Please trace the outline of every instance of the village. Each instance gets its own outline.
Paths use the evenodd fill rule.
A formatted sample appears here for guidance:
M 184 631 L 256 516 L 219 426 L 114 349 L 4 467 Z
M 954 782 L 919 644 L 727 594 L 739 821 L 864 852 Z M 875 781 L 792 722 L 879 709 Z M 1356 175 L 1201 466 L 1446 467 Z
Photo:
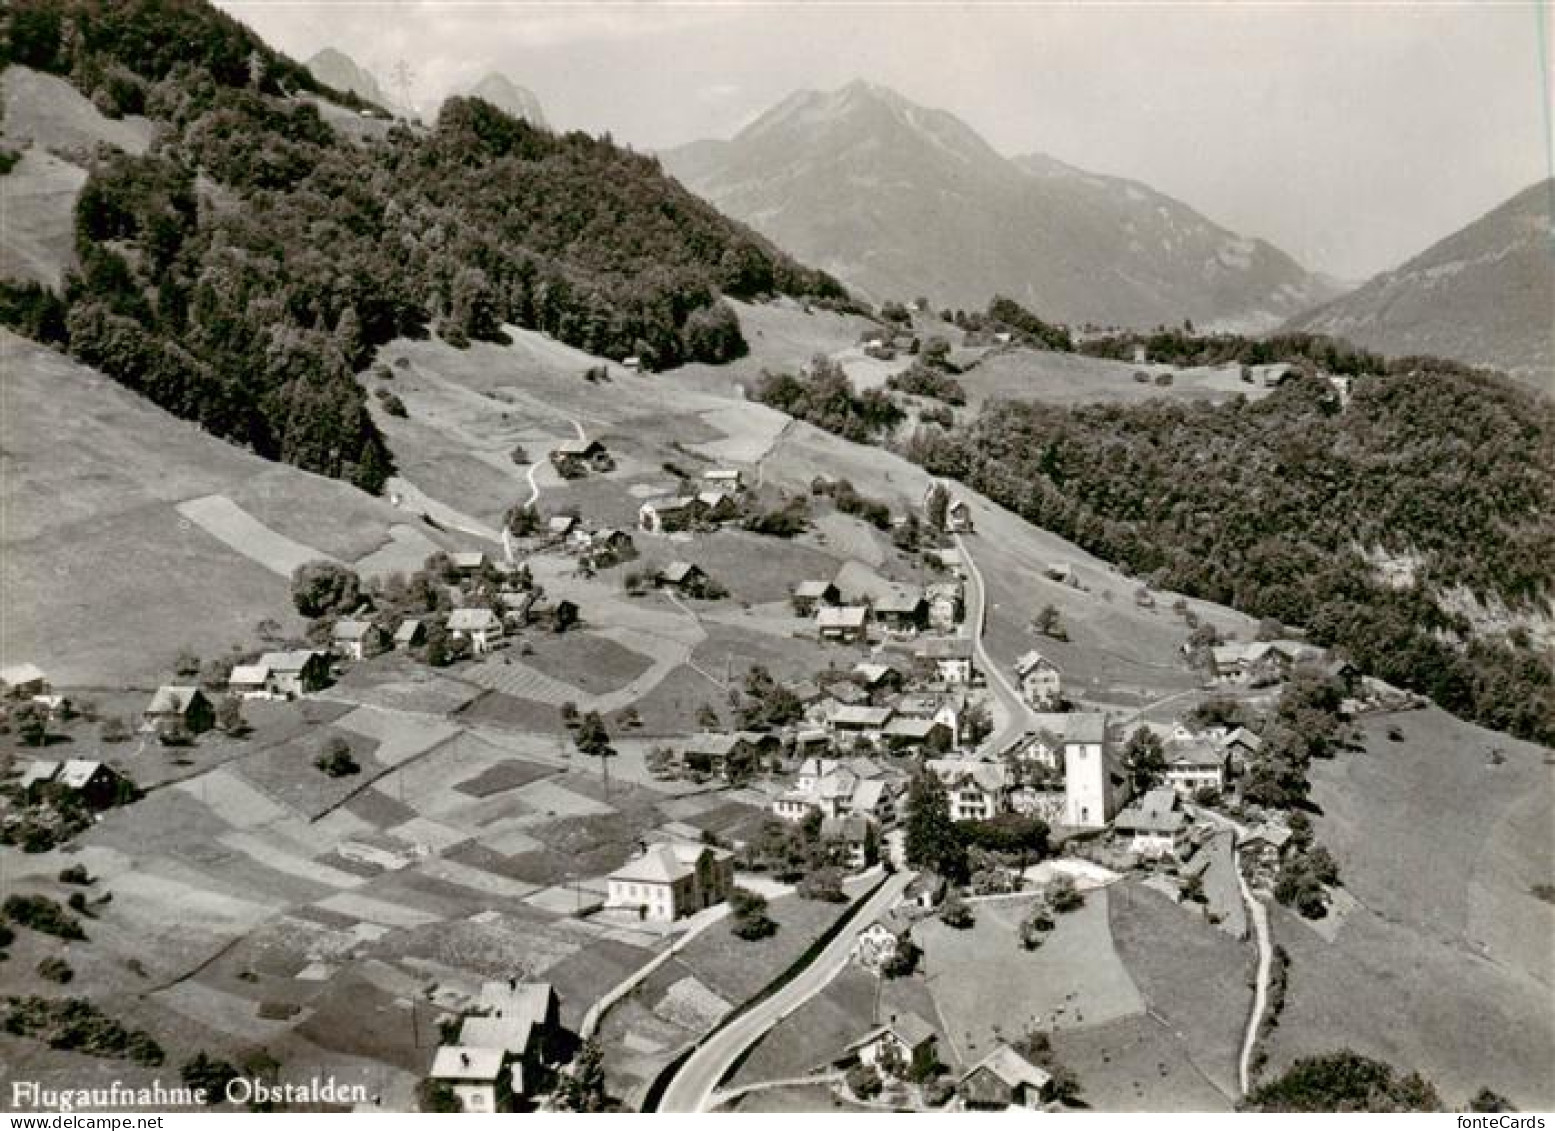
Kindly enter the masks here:
M 677 736 L 642 724 L 649 701 L 599 690 L 580 705 L 525 660 L 652 600 L 696 620 L 731 602 L 727 559 L 707 554 L 719 530 L 754 530 L 817 506 L 870 513 L 851 483 L 815 477 L 804 496 L 760 484 L 758 469 L 713 462 L 639 495 L 635 528 L 594 521 L 578 507 L 542 514 L 533 498 L 506 513 L 500 550 L 439 550 L 414 574 L 369 582 L 326 560 L 297 567 L 292 597 L 311 624 L 305 636 L 202 664 L 191 658 L 174 679 L 109 720 L 101 703 L 75 703 L 30 663 L 0 671 L 11 727 L 25 747 L 71 742 L 92 722 L 107 744 L 98 757 L 19 756 L 5 792 L 0 837 L 43 853 L 117 812 L 199 798 L 235 827 L 222 840 L 264 867 L 323 888 L 290 989 L 258 1004 L 281 1020 L 327 1011 L 336 973 L 366 958 L 372 987 L 434 1018 L 443 1039 L 383 1053 L 433 1110 L 500 1111 L 571 1104 L 585 1086 L 637 1103 L 678 1103 L 675 1051 L 740 1002 L 739 993 L 690 976 L 669 989 L 688 996 L 645 1031 L 632 1020 L 660 967 L 717 938 L 776 950 L 735 983 L 754 990 L 821 946 L 880 984 L 912 978 L 929 935 L 965 932 L 988 910 L 1017 908 L 1020 947 L 1037 953 L 1062 917 L 1131 876 L 1268 958 L 1261 900 L 1299 898 L 1315 916 L 1345 899 L 1331 868 L 1307 879 L 1311 831 L 1251 788 L 1280 690 L 1298 678 L 1331 688 L 1344 716 L 1397 701 L 1335 656 L 1284 637 L 1238 643 L 1183 626 L 1179 660 L 1199 694 L 1168 722 L 1086 707 L 1054 655 L 1067 633 L 1051 604 L 1031 617 L 1031 645 L 1010 664 L 990 660 L 974 506 L 944 483 L 932 482 L 916 508 L 870 516 L 891 546 L 889 571 L 849 557 L 833 571 L 785 577 L 786 598 L 761 605 L 762 631 L 796 642 L 778 664 L 703 674 L 725 693 L 680 707 Z M 920 999 L 882 1012 L 881 994 L 846 1042 L 787 1074 L 816 1080 L 840 1102 L 866 1108 L 1063 1108 L 1082 1094 L 1075 1073 L 1055 1058 L 1040 1024 L 957 1049 L 940 1010 Z M 493 904 L 471 921 L 496 931 L 520 905 L 560 974 L 549 981 L 533 956 L 505 960 L 520 974 L 483 979 L 428 953 L 393 972 L 374 954 L 398 932 L 423 934 L 443 916 L 390 907 L 385 887 L 416 872 L 477 889 Z M 280 748 L 313 752 L 304 769 L 268 779 L 201 763 L 211 743 L 238 757 L 256 733 L 286 732 Z M 618 460 L 598 439 L 556 446 L 546 460 L 559 484 L 609 476 Z M 514 746 L 514 687 L 554 710 L 554 721 Z M 1083 591 L 1082 571 L 1057 560 L 1040 569 L 1046 586 Z M 603 945 L 621 982 L 602 996 L 589 956 Z M 535 872 L 503 865 L 530 852 L 558 858 Z M 450 675 L 490 690 L 474 702 L 450 692 Z M 694 1104 L 737 1102 L 742 1092 L 706 1088 Z M 524 940 L 481 943 L 495 954 L 524 955 Z M 302 827 L 281 811 L 305 795 Z M 1255 1013 L 1241 1057 L 1243 1075 L 1260 1017 Z M 806 904 L 796 924 L 777 909 Z

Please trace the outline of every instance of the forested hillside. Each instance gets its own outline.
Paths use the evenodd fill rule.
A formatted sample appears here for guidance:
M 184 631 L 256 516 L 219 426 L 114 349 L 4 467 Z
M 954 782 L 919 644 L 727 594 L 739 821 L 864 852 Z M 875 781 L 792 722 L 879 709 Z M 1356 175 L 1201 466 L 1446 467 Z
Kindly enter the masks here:
M 1555 424 L 1546 404 L 1503 379 L 1444 364 L 1357 378 L 1347 408 L 1322 378 L 1299 377 L 1256 404 L 1240 398 L 1218 405 L 1169 401 L 1065 409 L 1028 401 L 992 404 L 964 430 L 920 429 L 908 443 L 908 454 L 937 474 L 958 478 L 1031 520 L 1156 583 L 1308 629 L 1314 641 L 1339 647 L 1369 673 L 1427 694 L 1447 709 L 1520 736 L 1555 743 L 1555 698 L 1549 657 L 1520 631 L 1489 637 L 1443 604 L 1441 594 L 1457 586 L 1517 608 L 1547 599 L 1555 587 Z M 1421 560 L 1414 584 L 1394 589 L 1373 575 L 1362 550 L 1376 547 Z
M 79 199 L 76 222 L 81 268 L 60 299 L 35 287 L 0 286 L 0 319 L 32 336 L 54 341 L 175 413 L 265 455 L 378 490 L 392 465 L 353 376 L 384 340 L 434 330 L 453 343 L 498 335 L 503 321 L 536 328 L 598 355 L 640 357 L 649 369 L 736 356 L 743 347 L 736 318 L 717 296 L 783 293 L 838 300 L 846 297 L 834 280 L 799 266 L 661 175 L 657 162 L 581 134 L 553 135 L 470 98 L 449 100 L 429 134 L 398 126 L 379 141 L 355 142 L 336 133 L 297 91 L 319 89 L 306 71 L 200 0 L 25 0 L 12 6 L 3 60 L 68 75 L 107 113 L 143 113 L 164 127 L 158 146 L 145 156 L 101 155 Z

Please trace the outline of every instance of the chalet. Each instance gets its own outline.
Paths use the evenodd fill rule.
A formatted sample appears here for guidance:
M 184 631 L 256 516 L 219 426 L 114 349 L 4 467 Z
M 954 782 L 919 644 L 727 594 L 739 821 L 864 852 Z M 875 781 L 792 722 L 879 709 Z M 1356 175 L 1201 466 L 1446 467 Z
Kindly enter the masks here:
M 467 641 L 472 652 L 479 654 L 488 652 L 501 641 L 505 633 L 502 621 L 490 608 L 468 607 L 453 610 L 448 617 L 447 630 L 454 637 Z
M 896 802 L 902 791 L 901 778 L 863 759 L 853 759 L 846 765 L 831 759 L 807 758 L 801 767 L 794 788 L 774 799 L 772 807 L 774 815 L 783 820 L 799 822 L 813 812 L 819 813 L 823 819 L 856 816 L 869 819 L 882 826 L 890 825 L 896 818 Z
M 861 662 L 852 669 L 852 679 L 873 696 L 898 691 L 902 688 L 904 681 L 903 673 L 892 665 L 873 662 Z
M 374 622 L 354 619 L 343 619 L 336 622 L 331 633 L 332 644 L 336 653 L 344 658 L 361 661 L 384 650 L 387 646 L 387 638 L 383 629 Z
M 728 851 L 701 844 L 663 842 L 650 846 L 641 854 L 607 877 L 607 907 L 635 908 L 642 917 L 659 922 L 670 922 L 722 902 L 734 885 L 733 856 Z
M 922 591 L 894 585 L 889 591 L 878 596 L 872 603 L 872 617 L 887 630 L 895 633 L 911 635 L 922 629 L 927 624 L 928 606 Z
M 930 759 L 925 763 L 925 769 L 936 776 L 945 786 L 952 820 L 987 820 L 1006 810 L 1005 796 L 1008 785 L 1008 769 L 1000 763 L 958 757 Z
M 424 622 L 418 619 L 404 619 L 396 628 L 392 638 L 393 646 L 396 650 L 406 651 L 424 644 L 426 633 Z
M 976 682 L 978 673 L 975 662 L 975 642 L 970 637 L 954 636 L 945 636 L 920 641 L 915 649 L 915 655 L 934 664 L 935 677 L 939 682 L 954 686 L 969 686 Z
M 460 1025 L 458 1047 L 468 1050 L 497 1050 L 502 1053 L 511 1099 L 531 1098 L 538 1092 L 546 1074 L 546 1068 L 562 1054 L 559 999 L 549 983 L 509 981 L 489 981 L 483 985 L 476 1007 L 479 1012 L 465 1017 Z
M 1167 743 L 1164 754 L 1166 764 L 1165 779 L 1180 797 L 1191 797 L 1199 791 L 1207 789 L 1219 793 L 1226 789 L 1230 755 L 1224 747 L 1210 740 Z
M 794 589 L 791 600 L 796 613 L 801 616 L 813 616 L 819 608 L 836 606 L 841 597 L 835 584 L 826 580 L 807 580 L 799 583 Z
M 699 597 L 705 592 L 709 580 L 707 574 L 697 565 L 682 561 L 675 561 L 661 569 L 655 576 L 655 586 L 673 588 L 686 596 Z
M 1159 787 L 1148 792 L 1141 799 L 1119 812 L 1114 823 L 1114 831 L 1127 841 L 1128 850 L 1147 858 L 1182 855 L 1187 843 L 1189 824 L 1186 814 L 1177 808 L 1177 793 L 1170 787 Z
M 716 489 L 728 492 L 738 492 L 743 486 L 743 475 L 739 469 L 718 467 L 705 470 L 702 474 L 701 478 L 703 482 Z
M 578 439 L 564 442 L 551 451 L 549 458 L 554 468 L 565 478 L 576 478 L 591 470 L 603 472 L 611 470 L 614 464 L 604 445 L 597 440 Z
M 868 608 L 863 606 L 821 607 L 815 615 L 819 637 L 823 640 L 851 643 L 862 641 L 867 637 L 870 612 Z
M 860 738 L 876 742 L 882 738 L 884 729 L 893 716 L 893 708 L 864 706 L 840 706 L 830 714 L 827 720 L 828 729 L 838 738 Z
M 942 633 L 951 633 L 964 616 L 964 587 L 959 580 L 932 584 L 927 587 L 925 594 L 928 607 L 928 620 L 930 627 Z
M 631 560 L 636 557 L 637 553 L 634 541 L 628 532 L 615 528 L 605 528 L 593 533 L 589 539 L 587 549 L 597 565 L 609 565 Z
M 1254 827 L 1236 843 L 1238 852 L 1260 866 L 1270 869 L 1278 868 L 1292 838 L 1291 829 L 1282 825 L 1266 823 Z
M 869 866 L 870 844 L 875 835 L 872 822 L 864 816 L 854 814 L 840 817 L 823 818 L 820 833 L 822 843 L 836 850 L 851 870 L 859 871 Z
M 444 1045 L 437 1049 L 429 1075 L 431 1079 L 449 1087 L 465 1112 L 476 1114 L 491 1114 L 508 1110 L 511 1106 L 512 1096 L 510 1059 L 502 1049 L 469 1047 L 461 1045 Z
M 863 968 L 877 974 L 895 958 L 904 945 L 910 945 L 913 919 L 908 916 L 905 908 L 895 908 L 885 911 L 858 933 L 853 946 L 852 957 Z
M 662 497 L 645 501 L 639 508 L 638 521 L 640 529 L 649 533 L 664 534 L 690 530 L 701 518 L 703 505 L 696 497 L 675 497 Z
M 489 563 L 484 551 L 457 551 L 449 555 L 450 562 L 454 570 L 464 577 L 472 577 L 484 571 Z
M 212 728 L 215 721 L 214 707 L 201 689 L 193 686 L 164 685 L 155 692 L 143 715 L 144 722 L 148 730 L 162 731 L 170 727 L 180 726 L 190 734 L 199 734 Z
M 16 786 L 25 795 L 30 795 L 34 789 L 52 782 L 57 778 L 62 764 L 58 761 L 38 759 L 32 759 L 23 766 Z
M 915 1059 L 932 1053 L 938 1038 L 933 1026 L 912 1012 L 892 1015 L 887 1023 L 871 1030 L 846 1047 L 849 1058 L 867 1066 L 879 1066 L 883 1060 L 893 1060 L 904 1066 L 912 1065 Z
M 944 877 L 931 870 L 923 870 L 909 884 L 904 892 L 904 901 L 921 910 L 933 910 L 942 902 L 948 890 L 948 885 Z
M 123 797 L 129 781 L 100 760 L 72 759 L 63 763 L 54 781 L 79 797 L 92 809 L 105 809 L 117 804 Z
M 575 602 L 565 598 L 557 599 L 536 600 L 530 608 L 530 620 L 535 623 L 547 625 L 555 632 L 561 632 L 578 621 L 580 616 L 580 608 Z
M 270 697 L 271 670 L 263 663 L 234 665 L 228 677 L 228 689 L 230 693 L 245 699 L 257 699 Z
M 1072 566 L 1066 562 L 1055 562 L 1049 564 L 1044 571 L 1044 575 L 1047 579 L 1070 587 L 1079 588 L 1078 577 Z
M 546 533 L 549 538 L 555 540 L 563 540 L 574 534 L 580 524 L 577 515 L 567 514 L 558 514 L 550 517 L 546 523 Z
M 295 651 L 264 653 L 258 662 L 269 670 L 269 690 L 271 694 L 286 698 L 292 698 L 319 690 L 329 682 L 330 664 L 326 653 L 315 650 L 293 650 Z
M 520 628 L 530 623 L 536 606 L 539 601 L 539 595 L 533 590 L 525 590 L 517 592 L 504 592 L 497 595 L 496 602 L 503 620 L 509 627 Z
M 970 533 L 973 529 L 973 523 L 970 506 L 964 499 L 954 498 L 947 505 L 945 518 L 947 530 L 952 533 Z
M 898 719 L 932 720 L 946 726 L 953 740 L 960 735 L 960 718 L 962 703 L 956 696 L 946 694 L 917 693 L 902 696 L 893 705 Z
M 29 662 L 0 668 L 0 695 L 8 699 L 29 700 L 36 696 L 48 695 L 50 691 L 50 683 L 45 673 L 38 667 Z
M 1051 1074 L 1031 1062 L 1007 1045 L 999 1042 L 990 1053 L 960 1076 L 957 1090 L 968 1110 L 1007 1110 L 1011 1108 L 1037 1108 L 1053 1098 L 1053 1080 Z
M 720 490 L 710 490 L 697 493 L 696 500 L 700 505 L 703 519 L 710 522 L 725 522 L 739 516 L 739 503 L 733 494 Z
M 1238 727 L 1222 740 L 1222 744 L 1229 757 L 1229 769 L 1234 774 L 1239 774 L 1245 771 L 1246 765 L 1261 753 L 1263 743 L 1260 736 L 1244 727 Z
M 923 719 L 898 717 L 892 719 L 884 729 L 883 736 L 887 748 L 894 752 L 903 753 L 917 751 L 946 751 L 955 744 L 955 733 L 950 726 L 936 719 Z
M 1015 666 L 1015 673 L 1020 684 L 1023 697 L 1029 705 L 1038 710 L 1050 711 L 1062 704 L 1062 676 L 1056 665 L 1033 649 L 1020 657 Z

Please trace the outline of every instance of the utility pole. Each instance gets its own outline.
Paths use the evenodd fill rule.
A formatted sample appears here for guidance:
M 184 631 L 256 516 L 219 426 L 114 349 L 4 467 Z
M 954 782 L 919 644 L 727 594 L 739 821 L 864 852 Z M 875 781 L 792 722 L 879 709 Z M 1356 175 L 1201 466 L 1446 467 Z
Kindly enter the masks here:
M 400 94 L 402 109 L 409 120 L 414 117 L 410 91 L 415 79 L 415 73 L 407 61 L 401 58 L 394 65 L 392 72 L 393 82 Z

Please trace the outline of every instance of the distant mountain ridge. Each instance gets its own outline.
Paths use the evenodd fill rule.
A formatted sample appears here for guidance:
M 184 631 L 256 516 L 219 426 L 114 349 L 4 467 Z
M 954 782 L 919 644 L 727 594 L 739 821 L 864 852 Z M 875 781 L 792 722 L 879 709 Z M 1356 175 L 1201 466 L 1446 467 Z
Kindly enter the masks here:
M 515 117 L 522 118 L 538 128 L 550 128 L 539 99 L 532 91 L 515 83 L 506 76 L 496 72 L 490 72 L 463 92 L 469 96 L 480 98 Z
M 996 293 L 1007 294 L 1049 318 L 1146 327 L 1190 318 L 1201 325 L 1247 330 L 1267 329 L 1334 294 L 1327 283 L 1266 242 L 1236 235 L 1149 186 L 1081 171 L 1040 153 L 1007 160 L 954 114 L 917 105 L 888 88 L 859 81 L 833 92 L 796 92 L 727 141 L 700 141 L 659 155 L 668 171 L 712 203 L 875 300 L 926 295 L 936 305 L 980 307 Z
M 351 93 L 362 99 L 387 109 L 392 109 L 396 106 L 381 87 L 375 76 L 343 52 L 332 47 L 325 47 L 305 62 L 306 68 L 318 81 L 338 90 Z
M 1391 355 L 1428 354 L 1504 369 L 1512 375 L 1550 390 L 1555 382 L 1555 233 L 1555 178 L 1537 183 L 1393 270 L 1383 272 L 1351 292 L 1291 320 L 1289 327 L 1343 336 L 1359 344 Z

